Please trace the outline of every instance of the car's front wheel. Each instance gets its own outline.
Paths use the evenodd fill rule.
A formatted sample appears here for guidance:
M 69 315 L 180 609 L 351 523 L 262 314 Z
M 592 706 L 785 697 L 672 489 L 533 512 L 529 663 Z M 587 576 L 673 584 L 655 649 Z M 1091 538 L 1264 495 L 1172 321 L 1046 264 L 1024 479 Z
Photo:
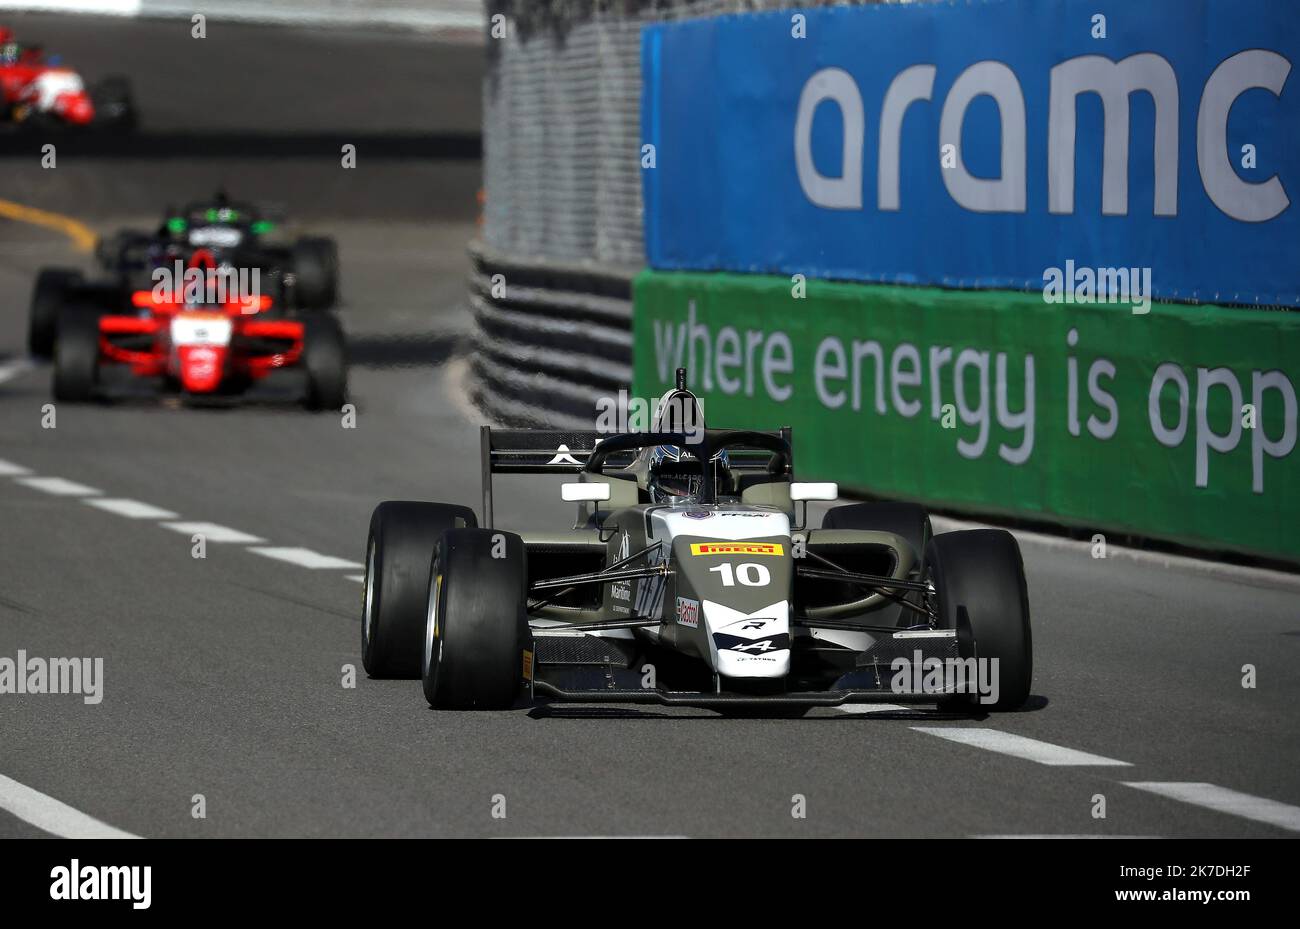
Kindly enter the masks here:
M 84 403 L 92 400 L 98 385 L 100 361 L 100 333 L 98 312 L 85 308 L 71 308 L 60 313 L 58 325 L 59 336 L 55 351 L 53 394 L 56 402 Z
M 414 678 L 419 677 L 430 570 L 435 547 L 443 532 L 457 527 L 476 526 L 475 513 L 467 507 L 448 504 L 405 501 L 386 501 L 379 504 L 372 514 L 367 542 L 362 607 L 362 664 L 371 678 Z
M 337 319 L 328 314 L 312 315 L 304 319 L 303 360 L 307 383 L 305 398 L 306 406 L 312 410 L 339 410 L 347 400 L 347 364 L 344 337 Z
M 424 694 L 430 705 L 439 709 L 509 709 L 518 698 L 524 676 L 524 654 L 529 642 L 526 607 L 527 585 L 526 555 L 522 539 L 517 534 L 487 529 L 461 529 L 445 532 L 438 542 L 429 584 L 422 673 Z
M 980 670 L 980 677 L 997 683 L 997 700 L 987 703 L 972 694 L 949 701 L 949 705 L 1008 710 L 1020 707 L 1028 697 L 1032 680 L 1032 644 L 1027 586 L 1020 550 L 1014 536 L 1003 530 L 981 529 L 937 534 L 928 545 L 925 572 L 933 585 L 939 628 L 957 629 L 960 656 L 990 663 Z

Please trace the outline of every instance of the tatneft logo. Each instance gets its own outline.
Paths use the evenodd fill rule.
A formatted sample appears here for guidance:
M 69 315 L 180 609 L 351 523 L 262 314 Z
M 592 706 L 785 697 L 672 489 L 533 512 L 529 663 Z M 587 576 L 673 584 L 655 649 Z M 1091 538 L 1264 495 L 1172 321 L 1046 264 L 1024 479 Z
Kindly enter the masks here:
M 894 673 L 890 683 L 891 691 L 898 694 L 962 694 L 977 695 L 981 704 L 989 705 L 997 703 L 999 696 L 999 659 L 923 657 L 921 650 L 914 650 L 913 658 L 899 657 L 890 662 L 890 670 Z
M 52 869 L 49 876 L 53 879 L 50 891 L 51 899 L 61 901 L 93 900 L 100 901 L 113 901 L 130 900 L 134 909 L 148 909 L 151 904 L 151 866 L 104 866 L 80 865 L 79 859 L 74 858 L 67 867 L 59 866 Z
M 711 555 L 734 554 L 780 556 L 784 554 L 783 546 L 779 543 L 716 542 L 708 543 L 691 543 L 690 550 L 692 555 Z
M 1129 215 L 1130 101 L 1134 94 L 1149 94 L 1154 103 L 1153 138 L 1154 175 L 1152 212 L 1156 216 L 1178 216 L 1180 87 L 1172 65 L 1163 56 L 1146 51 L 1117 61 L 1096 54 L 1064 60 L 1049 70 L 1047 201 L 1049 214 L 1075 213 L 1076 104 L 1080 95 L 1096 94 L 1104 103 L 1104 119 L 1101 214 L 1108 216 Z M 983 60 L 966 67 L 948 89 L 939 114 L 940 147 L 952 153 L 952 162 L 939 170 L 950 198 L 967 211 L 987 213 L 1025 213 L 1027 209 L 1027 115 L 1020 77 L 1002 61 Z M 1290 201 L 1277 174 L 1257 183 L 1243 181 L 1233 167 L 1228 148 L 1228 118 L 1236 99 L 1257 88 L 1280 97 L 1292 64 L 1276 51 L 1251 48 L 1223 60 L 1205 81 L 1196 110 L 1196 160 L 1202 186 L 1215 207 L 1234 220 L 1253 223 L 1269 221 L 1287 209 Z M 861 92 L 852 74 L 834 66 L 817 71 L 802 86 L 793 137 L 797 176 L 806 198 L 821 208 L 841 210 L 863 210 L 863 152 L 867 125 Z M 900 71 L 889 85 L 880 108 L 877 210 L 900 211 L 900 153 L 903 122 L 913 104 L 931 102 L 938 67 L 920 63 Z M 995 100 L 1001 119 L 1001 176 L 986 179 L 970 173 L 961 156 L 962 129 L 968 108 L 982 95 Z M 842 172 L 839 178 L 822 174 L 812 158 L 813 114 L 828 100 L 838 106 L 843 125 Z
M 82 694 L 84 704 L 98 705 L 103 699 L 103 658 L 52 658 L 28 657 L 26 651 L 19 649 L 16 659 L 0 655 L 0 695 L 57 694 Z

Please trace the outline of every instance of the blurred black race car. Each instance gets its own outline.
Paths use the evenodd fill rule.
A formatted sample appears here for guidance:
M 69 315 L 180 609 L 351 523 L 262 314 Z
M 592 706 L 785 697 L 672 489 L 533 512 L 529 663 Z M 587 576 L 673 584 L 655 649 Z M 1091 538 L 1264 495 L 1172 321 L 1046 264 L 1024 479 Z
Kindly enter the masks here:
M 60 313 L 70 305 L 95 307 L 106 313 L 129 311 L 134 293 L 155 288 L 159 270 L 194 266 L 238 270 L 258 269 L 260 291 L 276 311 L 293 313 L 331 309 L 337 300 L 338 254 L 336 243 L 329 237 L 301 237 L 291 241 L 279 237 L 277 221 L 253 204 L 231 200 L 220 191 L 213 198 L 188 204 L 182 209 L 169 209 L 155 231 L 122 230 L 98 242 L 95 256 L 104 273 L 98 280 L 88 280 L 81 271 L 65 268 L 42 268 L 37 277 L 30 304 L 29 349 L 35 357 L 53 357 Z

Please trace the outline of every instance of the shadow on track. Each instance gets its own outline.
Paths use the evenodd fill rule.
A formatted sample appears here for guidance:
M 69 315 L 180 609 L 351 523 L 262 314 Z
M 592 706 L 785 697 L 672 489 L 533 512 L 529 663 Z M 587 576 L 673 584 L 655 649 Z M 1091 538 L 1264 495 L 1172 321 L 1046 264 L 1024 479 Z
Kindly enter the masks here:
M 457 336 L 437 335 L 429 333 L 418 333 L 407 335 L 350 335 L 347 342 L 348 362 L 353 366 L 385 368 L 431 366 L 441 365 L 462 350 L 464 338 Z
M 476 161 L 481 158 L 482 145 L 479 133 L 438 132 L 420 133 L 333 130 L 328 132 L 269 132 L 241 131 L 197 132 L 182 131 L 152 132 L 75 131 L 66 129 L 0 131 L 0 157 L 41 158 L 43 145 L 56 142 L 59 155 L 85 159 L 110 159 L 155 160 L 196 158 L 242 160 L 324 158 L 337 160 L 344 145 L 354 145 L 359 157 L 388 160 L 420 159 Z

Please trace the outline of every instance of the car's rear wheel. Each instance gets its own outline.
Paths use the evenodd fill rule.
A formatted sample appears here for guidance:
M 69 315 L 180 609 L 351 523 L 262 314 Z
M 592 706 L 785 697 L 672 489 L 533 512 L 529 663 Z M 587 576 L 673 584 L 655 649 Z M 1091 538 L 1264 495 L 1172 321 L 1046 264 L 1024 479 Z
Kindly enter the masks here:
M 302 237 L 294 244 L 292 250 L 292 266 L 295 277 L 295 293 L 297 305 L 306 309 L 327 309 L 333 306 L 337 299 L 338 259 L 337 246 L 333 239 L 325 237 Z
M 347 400 L 347 369 L 345 345 L 342 330 L 337 320 L 330 315 L 309 316 L 303 320 L 304 331 L 303 364 L 307 378 L 305 401 L 307 408 L 315 410 L 339 410 Z
M 1032 679 L 1032 645 L 1027 587 L 1021 554 L 1015 538 L 1005 530 L 979 529 L 939 534 L 930 541 L 925 568 L 933 588 L 939 628 L 958 630 L 959 656 L 984 662 L 996 659 L 998 664 L 981 671 L 997 683 L 997 701 L 985 704 L 973 693 L 945 701 L 946 706 L 1007 710 L 1019 708 L 1029 696 Z
M 94 397 L 99 378 L 100 346 L 99 315 L 97 311 L 85 308 L 65 309 L 60 315 L 58 325 L 59 336 L 55 351 L 53 393 L 56 402 L 86 403 Z
M 447 504 L 404 501 L 384 501 L 373 512 L 367 541 L 362 614 L 362 664 L 371 678 L 414 678 L 419 677 L 431 562 L 440 535 L 451 528 L 477 526 L 474 512 L 467 507 Z
M 59 268 L 50 268 L 39 271 L 33 290 L 29 312 L 28 348 L 31 354 L 39 358 L 52 358 L 56 343 L 59 317 L 64 308 L 69 292 L 84 281 L 81 272 L 73 269 Z
M 103 128 L 119 130 L 130 130 L 136 128 L 137 118 L 129 79 L 123 76 L 110 76 L 101 81 L 92 91 L 92 99 L 96 113 L 96 124 Z
M 430 705 L 440 709 L 509 709 L 518 698 L 524 674 L 523 657 L 529 638 L 526 609 L 527 583 L 526 555 L 522 539 L 517 534 L 487 529 L 455 529 L 443 534 L 438 543 L 430 577 L 422 672 L 424 694 Z

